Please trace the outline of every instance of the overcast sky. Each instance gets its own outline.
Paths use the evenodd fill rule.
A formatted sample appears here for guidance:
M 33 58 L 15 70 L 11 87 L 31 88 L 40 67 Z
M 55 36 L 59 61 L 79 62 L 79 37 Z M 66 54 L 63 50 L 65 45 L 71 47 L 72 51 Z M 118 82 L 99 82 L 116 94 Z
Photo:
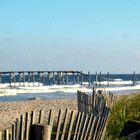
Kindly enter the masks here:
M 132 73 L 133 71 L 140 72 L 140 4 L 140 0 L 16 0 L 0 0 L 0 71 L 9 70 L 82 70 L 85 72 L 89 71 L 93 73 L 100 71 L 105 72 L 109 71 L 111 73 Z

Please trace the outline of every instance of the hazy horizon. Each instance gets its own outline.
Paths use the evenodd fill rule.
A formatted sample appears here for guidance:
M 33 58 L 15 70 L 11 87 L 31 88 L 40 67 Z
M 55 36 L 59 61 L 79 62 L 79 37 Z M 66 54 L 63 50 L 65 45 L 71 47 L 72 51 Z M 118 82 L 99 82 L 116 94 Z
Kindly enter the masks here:
M 140 71 L 140 63 L 138 62 L 140 59 L 140 20 L 139 16 L 140 10 L 140 1 L 136 0 L 135 1 L 129 0 L 118 0 L 114 1 L 110 0 L 75 0 L 77 1 L 71 0 L 54 0 L 52 1 L 48 0 L 44 1 L 32 0 L 28 1 L 26 0 L 22 1 L 14 0 L 13 1 L 8 0 L 4 1 L 0 1 L 0 71 L 19 70 L 77 70 L 85 72 L 91 71 L 91 73 L 100 72 L 105 73 L 109 71 L 111 73 L 133 73 L 135 70 L 138 74 Z

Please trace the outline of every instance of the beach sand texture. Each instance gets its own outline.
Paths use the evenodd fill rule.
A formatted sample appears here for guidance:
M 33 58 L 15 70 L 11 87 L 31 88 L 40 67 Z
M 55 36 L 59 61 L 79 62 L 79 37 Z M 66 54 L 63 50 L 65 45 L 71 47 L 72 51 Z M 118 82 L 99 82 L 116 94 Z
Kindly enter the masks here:
M 24 114 L 26 112 L 35 111 L 44 110 L 45 112 L 49 112 L 50 109 L 56 110 L 56 112 L 60 109 L 65 110 L 67 108 L 71 110 L 73 110 L 77 109 L 77 99 L 66 99 L 48 100 L 42 100 L 38 99 L 40 100 L 29 100 L 25 101 L 11 102 L 0 102 L 0 130 L 11 127 L 11 125 L 16 119 L 20 117 L 20 114 Z

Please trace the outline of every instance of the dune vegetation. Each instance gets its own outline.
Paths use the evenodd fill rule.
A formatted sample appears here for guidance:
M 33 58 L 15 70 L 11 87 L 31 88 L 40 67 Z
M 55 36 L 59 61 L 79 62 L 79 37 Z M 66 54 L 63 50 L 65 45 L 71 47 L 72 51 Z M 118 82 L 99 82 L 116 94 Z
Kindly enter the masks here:
M 110 114 L 106 130 L 105 139 L 106 140 L 126 140 L 134 133 L 138 132 L 139 129 L 140 131 L 140 94 L 136 94 L 134 95 L 130 95 L 126 96 L 117 102 L 112 109 Z M 135 138 L 140 136 L 137 135 L 139 134 L 135 134 Z

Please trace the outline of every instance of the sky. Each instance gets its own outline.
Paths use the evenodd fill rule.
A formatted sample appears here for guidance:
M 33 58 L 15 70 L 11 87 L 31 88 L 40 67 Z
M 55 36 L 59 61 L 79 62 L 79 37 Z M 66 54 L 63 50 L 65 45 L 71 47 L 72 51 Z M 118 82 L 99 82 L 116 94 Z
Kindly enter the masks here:
M 101 72 L 105 73 L 109 71 L 111 73 L 133 73 L 133 71 L 140 72 L 140 7 L 140 0 L 11 0 L 0 0 L 0 71 L 21 70 L 81 70 L 85 73 L 89 71 L 92 73 Z

